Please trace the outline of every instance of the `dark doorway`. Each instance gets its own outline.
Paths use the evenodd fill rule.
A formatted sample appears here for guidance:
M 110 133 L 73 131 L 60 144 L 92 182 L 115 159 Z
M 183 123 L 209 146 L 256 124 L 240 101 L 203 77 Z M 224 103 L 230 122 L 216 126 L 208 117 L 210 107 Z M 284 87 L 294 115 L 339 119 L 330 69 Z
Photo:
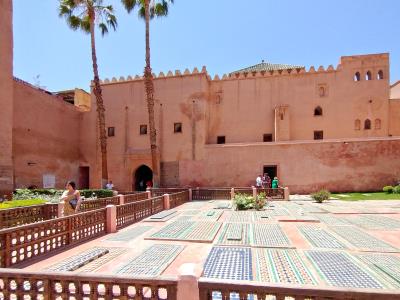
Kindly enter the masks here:
M 146 189 L 146 184 L 149 182 L 153 183 L 152 182 L 153 177 L 153 173 L 151 169 L 147 166 L 145 165 L 141 165 L 136 171 L 134 175 L 134 189 L 138 191 L 145 191 Z
M 275 165 L 268 165 L 263 167 L 263 174 L 267 173 L 270 178 L 271 178 L 271 181 L 276 175 L 277 177 L 277 166 Z
M 79 189 L 89 189 L 89 167 L 79 167 Z

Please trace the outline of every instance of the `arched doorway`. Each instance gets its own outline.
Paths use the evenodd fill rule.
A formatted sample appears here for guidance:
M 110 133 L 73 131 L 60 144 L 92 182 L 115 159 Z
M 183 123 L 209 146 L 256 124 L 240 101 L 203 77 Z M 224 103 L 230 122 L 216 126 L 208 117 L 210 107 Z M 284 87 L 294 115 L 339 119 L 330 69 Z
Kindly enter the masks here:
M 140 165 L 142 166 L 138 167 L 134 174 L 134 186 L 135 190 L 140 191 L 145 191 L 146 189 L 146 184 L 149 180 L 151 183 L 153 178 L 153 174 L 152 170 L 149 167 L 145 165 Z

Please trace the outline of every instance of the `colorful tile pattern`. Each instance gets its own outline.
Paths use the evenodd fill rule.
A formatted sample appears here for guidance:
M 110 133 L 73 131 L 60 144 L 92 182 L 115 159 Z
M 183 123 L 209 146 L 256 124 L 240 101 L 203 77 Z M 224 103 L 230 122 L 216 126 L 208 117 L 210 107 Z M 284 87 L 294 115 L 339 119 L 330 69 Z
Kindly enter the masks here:
M 156 276 L 161 274 L 168 266 L 180 253 L 185 247 L 181 245 L 163 244 L 155 244 L 148 248 L 143 253 L 138 256 L 134 258 L 128 263 L 116 270 L 116 274 L 143 275 Z
M 220 234 L 218 239 L 217 244 L 222 245 L 250 245 L 251 228 L 251 224 L 242 223 L 244 224 L 238 223 L 226 223 L 223 227 Z M 233 235 L 230 231 L 235 231 L 237 229 L 237 225 L 241 226 L 242 230 L 242 235 L 240 240 L 236 239 L 228 239 L 228 236 L 232 236 Z
M 339 240 L 333 235 L 324 229 L 317 225 L 299 225 L 298 227 L 300 231 L 303 235 L 314 247 L 319 248 L 339 249 L 343 249 L 347 248 L 344 243 Z
M 213 247 L 208 256 L 204 266 L 203 275 L 201 276 L 208 278 L 226 279 L 235 280 L 253 280 L 252 265 L 252 257 L 250 248 L 234 247 Z
M 109 248 L 109 253 L 106 254 L 91 262 L 79 269 L 79 272 L 82 273 L 94 272 L 96 270 L 100 268 L 117 257 L 127 252 L 129 250 L 125 248 L 116 248 L 112 247 L 114 248 Z
M 198 218 L 200 220 L 214 221 L 218 221 L 221 216 L 223 212 L 224 211 L 209 210 L 201 213 Z
M 313 216 L 320 220 L 322 222 L 328 225 L 334 225 L 332 226 L 341 225 L 351 225 L 347 218 L 341 217 L 337 217 L 330 214 L 314 214 Z
M 272 224 L 262 223 L 260 224 L 253 224 L 253 235 L 252 246 L 261 247 L 270 247 L 274 248 L 278 247 L 283 248 L 288 248 L 292 247 L 292 246 L 288 238 L 285 234 L 281 228 L 279 224 Z
M 300 256 L 296 250 L 272 249 L 263 249 L 255 249 L 257 257 L 257 277 L 261 282 L 292 284 L 302 284 L 315 285 L 317 282 L 310 272 L 308 270 Z
M 392 230 L 400 229 L 400 220 L 391 218 L 389 217 L 374 215 L 366 215 L 362 217 L 377 224 L 381 225 L 381 227 L 385 229 Z
M 140 226 L 125 230 L 124 230 L 112 235 L 105 239 L 105 240 L 110 241 L 119 241 L 117 242 L 125 241 L 129 241 L 134 239 L 138 237 L 152 228 L 151 226 Z
M 349 288 L 370 288 L 381 289 L 385 287 L 379 282 L 369 273 L 353 261 L 348 254 L 341 252 L 328 252 L 314 250 L 305 252 L 319 272 L 324 278 L 330 286 Z
M 361 250 L 373 251 L 384 252 L 393 252 L 399 250 L 392 246 L 387 243 L 376 238 L 354 226 L 331 226 L 330 229 L 354 246 Z
M 232 212 L 231 212 L 229 217 L 228 222 L 232 223 L 235 222 L 246 223 L 250 223 L 254 221 L 255 212 L 251 211 L 234 211 Z

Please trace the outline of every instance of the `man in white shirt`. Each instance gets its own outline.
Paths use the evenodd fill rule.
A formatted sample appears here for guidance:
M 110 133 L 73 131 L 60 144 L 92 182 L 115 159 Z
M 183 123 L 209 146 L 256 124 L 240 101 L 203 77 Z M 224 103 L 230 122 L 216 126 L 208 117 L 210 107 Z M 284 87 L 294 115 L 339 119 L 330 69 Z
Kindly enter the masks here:
M 262 179 L 261 175 L 257 175 L 259 176 L 256 178 L 256 186 L 258 187 L 262 187 Z
M 112 190 L 114 186 L 111 180 L 110 179 L 106 185 L 106 189 L 111 190 Z

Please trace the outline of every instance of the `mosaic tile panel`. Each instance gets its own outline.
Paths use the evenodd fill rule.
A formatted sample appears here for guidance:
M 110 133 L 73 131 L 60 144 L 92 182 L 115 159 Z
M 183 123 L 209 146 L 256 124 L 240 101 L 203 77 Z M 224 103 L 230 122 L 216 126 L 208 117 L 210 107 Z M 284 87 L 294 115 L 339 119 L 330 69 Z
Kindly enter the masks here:
M 376 238 L 354 226 L 331 226 L 330 228 L 337 234 L 354 246 L 361 250 L 373 251 L 386 252 L 391 252 L 398 250 L 387 243 Z
M 327 213 L 327 211 L 326 210 L 315 205 L 314 204 L 304 203 L 305 204 L 301 204 L 300 206 L 303 212 L 312 213 Z
M 253 224 L 253 238 L 252 245 L 259 247 L 270 247 L 274 248 L 279 247 L 287 248 L 292 247 L 290 241 L 281 228 L 279 224 L 270 224 L 263 223 L 259 224 Z
M 315 251 L 314 250 L 305 252 L 319 272 L 322 277 L 327 281 L 329 285 L 337 287 L 354 288 L 370 288 L 381 289 L 385 287 L 380 283 L 369 273 L 353 261 L 348 254 L 340 252 L 331 252 Z
M 252 265 L 252 257 L 250 248 L 234 247 L 213 247 L 210 252 L 205 263 L 202 277 L 211 278 L 221 279 L 240 280 L 253 280 Z
M 322 222 L 328 225 L 351 225 L 351 224 L 347 219 L 347 218 L 342 217 L 338 217 L 328 214 L 314 214 L 316 215 L 312 215 Z
M 177 221 L 191 221 L 193 220 L 192 216 L 179 216 L 174 219 Z
M 315 279 L 308 270 L 300 256 L 296 250 L 270 249 L 264 249 L 255 249 L 257 257 L 257 277 L 261 282 L 291 284 L 303 284 L 314 285 L 317 283 Z
M 357 215 L 348 219 L 352 224 L 366 229 L 372 230 L 376 229 L 377 230 L 381 230 L 386 228 L 388 227 L 369 219 L 364 216 Z
M 228 222 L 233 223 L 231 222 L 249 223 L 253 222 L 255 213 L 251 211 L 235 211 L 231 212 L 229 217 Z
M 203 241 L 212 242 L 214 239 L 221 225 L 221 223 L 213 222 L 196 222 L 194 227 L 181 238 L 185 240 L 199 241 Z
M 314 247 L 319 248 L 339 249 L 343 249 L 347 248 L 343 243 L 330 233 L 324 229 L 318 226 L 312 225 L 299 225 L 298 227 L 300 231 L 303 235 Z
M 156 214 L 152 215 L 149 219 L 156 220 L 163 219 L 171 215 L 176 213 L 176 210 L 166 210 L 162 211 Z
M 168 266 L 180 253 L 185 247 L 181 245 L 163 244 L 155 244 L 150 247 L 137 257 L 133 258 L 130 262 L 118 269 L 115 273 L 120 274 L 138 275 L 143 276 L 143 275 L 156 276 L 161 274 Z
M 125 248 L 109 248 L 109 253 L 105 254 L 107 255 L 102 256 L 79 269 L 79 272 L 84 273 L 93 272 L 103 266 L 117 257 L 127 252 L 129 250 Z
M 180 213 L 181 216 L 194 216 L 198 214 L 198 212 L 199 214 L 201 210 L 182 210 Z
M 400 220 L 391 218 L 389 217 L 374 215 L 367 215 L 362 217 L 364 217 L 364 218 L 372 221 L 383 226 L 386 229 L 392 229 L 390 230 L 396 229 L 400 229 Z
M 193 202 L 188 202 L 184 204 L 179 208 L 183 209 L 199 209 L 203 208 L 203 207 L 208 204 L 206 202 L 198 201 L 191 201 Z
M 232 207 L 232 203 L 230 201 L 226 201 L 224 202 L 220 202 L 212 208 L 217 209 L 231 209 Z
M 383 254 L 360 254 L 356 256 L 356 257 L 373 270 L 377 273 L 383 276 L 386 282 L 388 282 L 393 288 L 398 289 L 400 288 L 400 257 L 398 256 Z
M 252 225 L 243 223 L 244 224 L 238 223 L 225 223 L 223 227 L 220 234 L 218 239 L 217 244 L 224 245 L 250 245 L 251 227 L 251 226 Z M 236 239 L 228 239 L 228 236 L 232 236 L 231 231 L 236 229 L 235 226 L 238 225 L 242 226 L 242 236 L 240 240 Z
M 153 228 L 150 226 L 140 226 L 130 229 L 126 230 L 118 232 L 119 233 L 114 234 L 104 240 L 111 241 L 119 241 L 117 242 L 124 241 L 129 241 L 134 239 Z
M 185 235 L 186 233 L 192 229 L 195 223 L 194 221 L 175 221 L 165 226 L 151 236 L 151 237 L 155 238 L 166 239 L 178 239 Z
M 290 214 L 288 210 L 284 208 L 280 208 L 279 207 L 275 208 L 269 208 L 264 211 L 260 212 L 259 211 L 259 215 L 276 216 L 289 216 Z
M 218 221 L 221 216 L 223 212 L 224 211 L 209 210 L 208 211 L 204 211 L 199 215 L 198 219 L 212 221 Z
M 237 223 L 235 224 L 230 224 L 229 228 L 226 234 L 227 241 L 228 240 L 242 240 L 243 232 L 243 224 Z
M 74 271 L 78 269 L 96 259 L 106 254 L 110 251 L 106 248 L 100 247 L 94 247 L 82 252 L 82 253 L 73 256 L 66 259 L 61 262 L 51 266 L 46 269 L 48 270 L 61 272 L 66 271 Z

